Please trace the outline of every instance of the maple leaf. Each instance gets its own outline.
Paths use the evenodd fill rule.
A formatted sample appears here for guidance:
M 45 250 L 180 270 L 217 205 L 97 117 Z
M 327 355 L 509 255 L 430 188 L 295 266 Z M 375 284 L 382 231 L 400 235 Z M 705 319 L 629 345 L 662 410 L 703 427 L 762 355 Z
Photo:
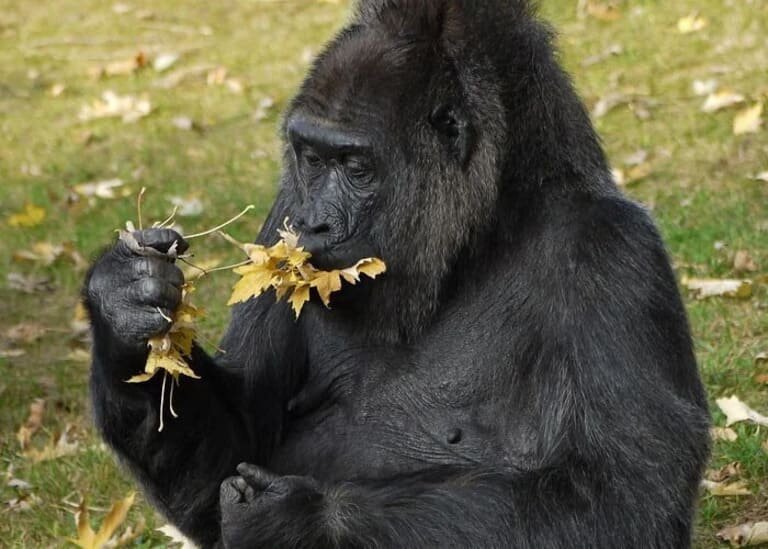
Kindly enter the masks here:
M 233 305 L 261 295 L 269 289 L 274 289 L 277 300 L 287 299 L 298 319 L 304 306 L 311 299 L 311 290 L 314 289 L 325 306 L 330 308 L 331 295 L 342 289 L 342 280 L 353 285 L 358 283 L 362 275 L 375 278 L 386 271 L 386 265 L 382 260 L 375 258 L 366 258 L 345 269 L 326 271 L 318 270 L 310 263 L 311 254 L 299 246 L 299 235 L 289 226 L 287 218 L 282 229 L 277 231 L 282 239 L 270 247 L 254 244 L 241 244 L 227 236 L 230 241 L 241 247 L 249 259 L 248 264 L 238 266 L 233 271 L 241 277 L 236 283 L 228 303 Z
M 128 496 L 113 503 L 97 532 L 94 531 L 89 522 L 89 514 L 85 498 L 82 500 L 74 517 L 77 530 L 78 538 L 69 540 L 83 549 L 100 549 L 107 546 L 114 534 L 125 520 L 129 511 L 133 504 L 135 499 L 135 493 L 131 492 Z
M 196 379 L 201 379 L 189 366 L 184 357 L 190 356 L 195 336 L 194 322 L 204 315 L 204 311 L 190 303 L 189 298 L 195 288 L 188 282 L 182 287 L 182 300 L 181 304 L 171 317 L 171 327 L 165 335 L 155 337 L 150 339 L 148 343 L 150 350 L 145 366 L 144 373 L 134 376 L 127 380 L 128 383 L 140 383 L 148 381 L 161 371 L 166 372 L 172 376 L 175 382 L 179 381 L 180 375 Z

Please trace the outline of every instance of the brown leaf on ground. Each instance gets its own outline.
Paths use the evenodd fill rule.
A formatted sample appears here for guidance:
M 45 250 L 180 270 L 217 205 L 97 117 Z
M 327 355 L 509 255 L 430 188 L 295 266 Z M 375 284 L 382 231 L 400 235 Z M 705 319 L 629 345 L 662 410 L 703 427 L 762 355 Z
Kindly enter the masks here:
M 43 275 L 24 275 L 20 273 L 10 272 L 6 277 L 8 288 L 12 290 L 28 294 L 52 292 L 55 289 L 51 278 Z
M 768 542 L 768 522 L 749 522 L 737 526 L 729 527 L 719 531 L 716 535 L 719 540 L 724 542 L 728 542 L 734 547 L 744 547 L 760 545 Z
M 738 439 L 738 434 L 732 429 L 728 427 L 712 427 L 710 430 L 710 435 L 713 440 L 718 441 L 725 441 L 732 442 Z
M 79 448 L 79 443 L 76 441 L 71 441 L 69 437 L 75 430 L 74 425 L 68 424 L 62 432 L 58 434 L 54 434 L 47 445 L 41 450 L 34 448 L 28 448 L 24 453 L 25 457 L 31 459 L 33 463 L 38 463 L 43 461 L 47 461 L 75 454 Z
M 724 466 L 717 470 L 708 470 L 706 473 L 706 478 L 711 481 L 718 483 L 720 483 L 741 477 L 742 471 L 742 465 L 738 462 L 734 461 Z
M 47 328 L 38 324 L 29 322 L 25 322 L 12 326 L 5 331 L 5 338 L 15 343 L 31 343 L 38 340 L 47 332 Z
M 135 499 L 135 493 L 131 493 L 125 498 L 117 501 L 113 503 L 109 511 L 103 520 L 98 532 L 94 531 L 89 522 L 89 513 L 85 498 L 82 500 L 74 517 L 77 531 L 78 538 L 69 540 L 83 549 L 101 549 L 109 544 L 115 533 L 125 520 L 129 511 L 133 504 Z
M 706 279 L 690 278 L 684 277 L 681 284 L 694 293 L 698 299 L 703 299 L 713 297 L 726 297 L 731 298 L 746 299 L 752 297 L 753 287 L 753 282 L 750 280 L 716 279 Z
M 734 257 L 733 267 L 735 271 L 740 273 L 749 272 L 754 272 L 760 269 L 748 251 L 744 250 L 738 250 Z
M 41 398 L 37 398 L 30 404 L 28 417 L 24 424 L 20 427 L 17 433 L 17 439 L 23 451 L 28 449 L 33 435 L 40 429 L 44 417 L 46 401 Z
M 738 481 L 730 483 L 721 483 L 704 479 L 701 484 L 711 495 L 719 497 L 728 497 L 752 495 L 745 481 Z

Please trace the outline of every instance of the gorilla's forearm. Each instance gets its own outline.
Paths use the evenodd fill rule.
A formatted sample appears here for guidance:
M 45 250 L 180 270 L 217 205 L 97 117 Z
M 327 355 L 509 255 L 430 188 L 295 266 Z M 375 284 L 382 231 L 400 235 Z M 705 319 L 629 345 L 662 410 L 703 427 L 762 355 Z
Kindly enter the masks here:
M 174 390 L 173 407 L 178 417 L 171 417 L 168 406 L 169 393 L 166 387 L 164 411 L 160 407 L 162 374 L 143 384 L 129 384 L 107 377 L 110 367 L 100 363 L 108 357 L 96 353 L 91 378 L 91 385 L 96 423 L 104 438 L 143 486 L 148 496 L 183 532 L 204 544 L 211 544 L 218 529 L 218 491 L 220 482 L 232 472 L 239 461 L 252 458 L 255 435 L 244 419 L 243 395 L 238 394 L 239 376 L 218 366 L 201 350 L 196 348 L 190 361 L 193 368 L 203 379 L 198 380 L 183 378 Z M 160 413 L 164 413 L 164 430 L 158 433 Z
M 373 485 L 352 482 L 327 491 L 325 518 L 318 532 L 306 538 L 323 540 L 316 547 L 513 547 L 520 549 L 591 547 L 597 549 L 628 548 L 684 548 L 690 541 L 690 529 L 685 525 L 673 523 L 669 517 L 679 516 L 689 503 L 675 500 L 673 496 L 678 489 L 688 493 L 690 487 L 680 487 L 684 480 L 668 478 L 665 486 L 652 485 L 655 472 L 647 471 L 645 491 L 635 492 L 640 479 L 608 471 L 595 464 L 587 470 L 562 467 L 525 473 L 484 470 L 451 475 L 440 483 L 431 478 L 395 479 Z M 635 510 L 633 517 L 625 514 L 630 508 Z

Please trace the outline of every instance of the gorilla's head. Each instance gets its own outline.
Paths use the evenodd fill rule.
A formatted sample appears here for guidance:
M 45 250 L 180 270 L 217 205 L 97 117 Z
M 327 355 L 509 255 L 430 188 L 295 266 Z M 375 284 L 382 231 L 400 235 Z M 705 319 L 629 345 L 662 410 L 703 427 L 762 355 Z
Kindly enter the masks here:
M 313 255 L 313 262 L 320 268 L 347 267 L 363 257 L 379 256 L 388 264 L 387 282 L 375 282 L 383 294 L 377 305 L 395 316 L 399 335 L 407 337 L 425 326 L 446 291 L 446 282 L 457 263 L 487 248 L 489 235 L 512 215 L 503 196 L 517 193 L 532 180 L 538 185 L 555 170 L 542 166 L 558 162 L 559 149 L 571 141 L 595 140 L 580 104 L 552 58 L 548 30 L 533 18 L 524 0 L 362 0 L 353 20 L 319 56 L 285 117 L 284 134 L 286 145 L 284 184 L 293 190 L 295 206 L 294 226 L 302 233 L 302 243 Z M 558 130 L 558 117 L 589 130 L 574 138 L 572 129 Z

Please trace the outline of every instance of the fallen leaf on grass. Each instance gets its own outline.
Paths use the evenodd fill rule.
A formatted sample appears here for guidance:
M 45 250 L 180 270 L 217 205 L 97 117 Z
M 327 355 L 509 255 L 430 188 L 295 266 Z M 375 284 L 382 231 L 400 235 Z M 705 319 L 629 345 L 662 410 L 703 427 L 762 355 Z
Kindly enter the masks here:
M 765 363 L 768 363 L 768 352 L 761 352 L 756 355 L 755 359 L 755 363 L 758 365 Z
M 42 223 L 46 216 L 46 212 L 43 208 L 31 203 L 27 203 L 22 211 L 16 213 L 8 216 L 7 221 L 8 224 L 13 227 L 30 228 L 34 227 Z
M 760 269 L 759 268 L 747 250 L 738 250 L 734 257 L 733 267 L 735 271 L 740 273 L 747 272 L 754 272 Z
M 694 80 L 692 84 L 692 88 L 695 95 L 700 96 L 707 96 L 714 93 L 717 90 L 718 84 L 717 80 L 711 79 L 706 80 Z
M 711 297 L 724 297 L 744 299 L 748 298 L 752 296 L 753 284 L 751 280 L 708 279 L 686 278 L 682 278 L 682 285 L 691 291 L 695 293 L 698 299 L 703 299 Z
M 753 179 L 757 181 L 760 181 L 768 183 L 768 171 L 767 171 L 756 174 Z
M 708 22 L 706 19 L 695 13 L 677 20 L 677 30 L 682 34 L 688 34 L 702 30 L 707 26 Z
M 745 547 L 759 545 L 764 543 L 768 543 L 768 522 L 749 522 L 740 525 L 723 529 L 719 531 L 716 535 L 719 540 L 730 543 L 734 547 Z
M 159 55 L 154 59 L 152 63 L 153 69 L 157 72 L 163 72 L 167 70 L 171 67 L 177 62 L 180 57 L 178 53 L 165 53 Z
M 124 182 L 120 179 L 116 178 L 107 180 L 83 183 L 74 185 L 72 189 L 75 193 L 83 197 L 90 198 L 113 199 L 117 197 L 115 190 L 124 186 Z M 127 190 L 119 195 L 123 197 L 127 196 L 130 191 Z
M 77 539 L 70 539 L 73 543 L 84 549 L 100 549 L 108 545 L 114 534 L 126 519 L 127 515 L 135 500 L 135 493 L 130 493 L 126 498 L 119 500 L 113 504 L 96 533 L 92 528 L 89 521 L 89 514 L 85 498 L 81 502 L 74 516 L 78 535 Z
M 197 549 L 197 545 L 187 538 L 174 526 L 170 524 L 167 524 L 156 529 L 158 531 L 162 533 L 170 539 L 170 544 L 181 549 Z
M 177 208 L 176 212 L 178 216 L 185 217 L 195 217 L 201 215 L 204 211 L 204 207 L 200 198 L 196 196 L 189 196 L 185 197 L 179 196 L 173 196 L 168 200 Z
M 74 425 L 68 424 L 62 432 L 52 436 L 49 443 L 41 450 L 31 447 L 24 451 L 24 456 L 30 459 L 35 463 L 52 460 L 75 454 L 79 448 L 79 443 L 76 441 L 71 441 L 68 435 L 74 431 Z
M 140 51 L 134 55 L 127 59 L 114 61 L 102 66 L 93 67 L 88 71 L 91 76 L 97 78 L 116 76 L 121 76 L 133 74 L 146 67 L 149 63 L 149 59 L 144 52 Z
M 708 96 L 701 108 L 702 111 L 706 113 L 712 113 L 744 102 L 746 98 L 742 95 L 729 90 L 723 90 L 723 91 L 712 93 Z
M 45 411 L 45 400 L 41 398 L 37 398 L 30 404 L 28 417 L 24 424 L 19 429 L 16 436 L 22 450 L 27 450 L 30 444 L 32 437 L 41 427 Z
M 739 496 L 752 495 L 745 481 L 738 481 L 731 483 L 721 483 L 704 479 L 701 484 L 711 495 L 724 497 L 735 496 Z
M 761 128 L 763 121 L 762 117 L 763 107 L 762 102 L 756 105 L 739 112 L 736 116 L 733 123 L 733 131 L 734 135 L 742 135 L 752 133 L 757 133 Z
M 738 439 L 738 435 L 733 429 L 726 427 L 712 427 L 710 430 L 710 435 L 713 440 L 718 441 L 725 441 L 732 442 Z
M 708 470 L 706 474 L 707 479 L 713 482 L 720 483 L 740 477 L 742 473 L 742 465 L 738 462 L 734 461 L 734 462 L 729 463 L 717 470 Z
M 103 93 L 101 98 L 88 105 L 83 106 L 78 116 L 81 121 L 89 121 L 95 119 L 115 117 L 121 118 L 124 123 L 129 123 L 134 122 L 151 113 L 151 104 L 149 100 L 146 96 L 136 97 L 127 95 L 123 96 L 118 95 L 109 89 Z
M 7 284 L 9 289 L 29 294 L 40 293 L 45 293 L 52 292 L 54 288 L 51 278 L 43 275 L 25 275 L 15 272 L 10 272 L 6 277 Z
M 606 22 L 616 21 L 621 18 L 621 12 L 616 4 L 612 2 L 599 2 L 595 0 L 587 0 L 585 10 L 588 15 L 598 20 Z
M 641 164 L 632 166 L 628 169 L 613 169 L 613 175 L 617 185 L 622 186 L 628 186 L 637 183 L 650 176 L 653 172 L 653 167 L 648 161 Z
M 730 396 L 732 397 L 716 399 L 716 403 L 726 416 L 726 428 L 736 423 L 746 421 L 750 421 L 760 425 L 768 426 L 768 417 L 764 416 L 750 408 L 736 396 Z
M 5 331 L 5 338 L 15 343 L 31 343 L 38 340 L 47 332 L 47 328 L 38 324 L 29 322 L 23 322 L 25 323 L 16 324 Z
M 19 250 L 13 253 L 14 260 L 19 261 L 30 261 L 45 266 L 50 266 L 60 258 L 64 258 L 73 262 L 76 268 L 80 269 L 85 267 L 87 263 L 78 251 L 74 247 L 72 243 L 68 242 L 61 244 L 55 244 L 48 242 L 37 242 L 28 249 L 23 250 Z
M 11 349 L 0 349 L 0 358 L 16 358 L 24 355 L 27 352 L 23 349 L 9 348 Z

